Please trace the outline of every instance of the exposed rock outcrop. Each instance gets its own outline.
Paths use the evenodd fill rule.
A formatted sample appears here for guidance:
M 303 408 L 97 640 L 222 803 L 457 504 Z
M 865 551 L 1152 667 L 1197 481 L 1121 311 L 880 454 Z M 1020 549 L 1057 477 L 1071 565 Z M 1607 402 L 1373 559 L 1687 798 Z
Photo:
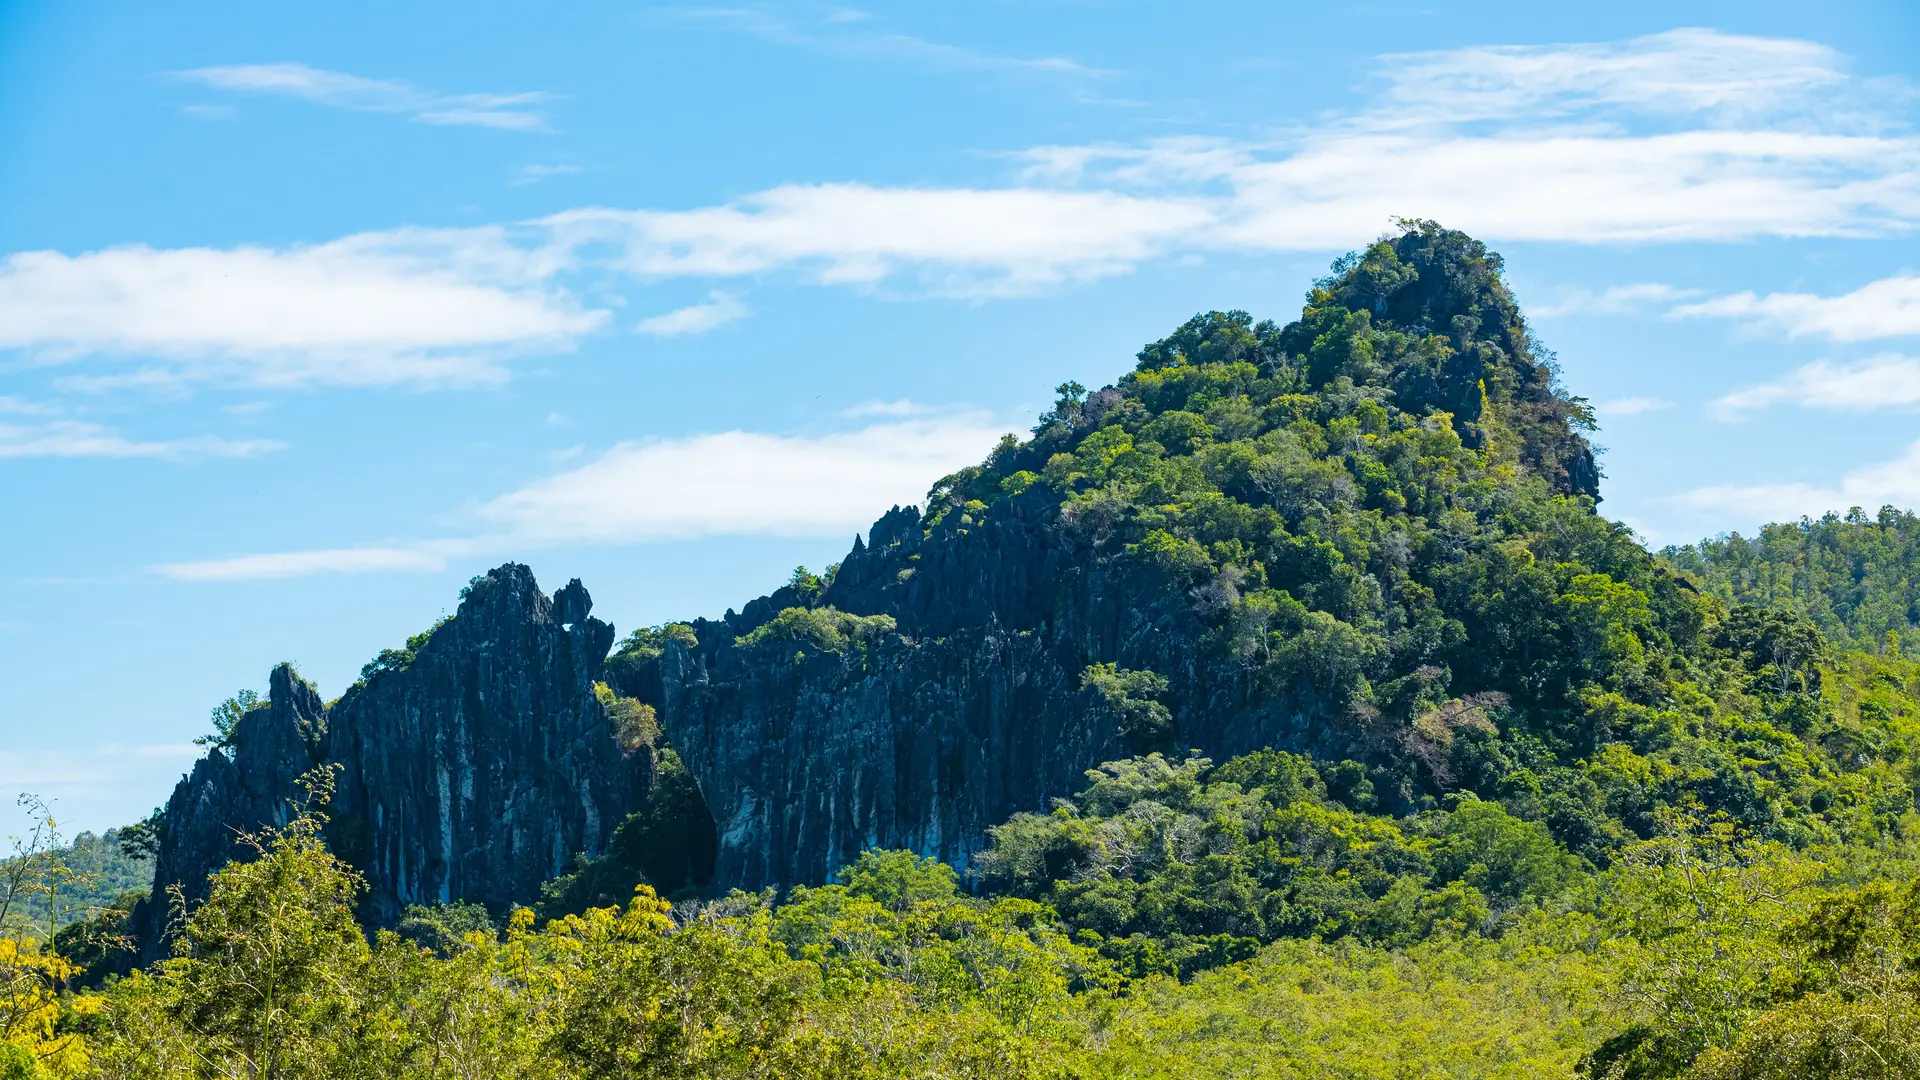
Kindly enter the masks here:
M 1220 756 L 1271 745 L 1337 755 L 1353 737 L 1352 727 L 1326 724 L 1326 703 L 1286 696 L 1255 699 L 1242 665 L 1203 655 L 1207 628 L 1190 598 L 1139 567 L 1102 560 L 1092 532 L 1059 519 L 1057 496 L 1003 502 L 979 527 L 960 526 L 954 514 L 926 535 L 916 508 L 896 508 L 873 525 L 870 544 L 858 541 L 817 603 L 857 616 L 889 616 L 894 627 L 835 644 L 771 634 L 752 644 L 735 643 L 803 599 L 784 589 L 721 621 L 695 623 L 699 647 L 670 644 L 660 663 L 669 736 L 701 786 L 720 836 L 714 888 L 821 883 L 866 847 L 910 848 L 964 868 L 984 843 L 987 829 L 1019 811 L 1039 810 L 1084 784 L 1084 769 L 1149 748 L 1198 747 Z M 1081 685 L 1086 666 L 1099 662 L 1155 672 L 1170 679 L 1174 729 L 1151 742 L 1123 730 L 1121 718 L 1100 694 Z
M 285 823 L 299 791 L 298 780 L 324 756 L 327 707 L 316 690 L 283 664 L 271 672 L 267 705 L 254 708 L 239 719 L 230 745 L 210 750 L 177 785 L 165 808 L 155 860 L 154 887 L 132 916 L 147 960 L 164 955 L 164 939 L 173 911 L 169 889 L 175 886 L 190 907 L 206 897 L 208 873 L 247 851 L 236 842 L 240 833 Z
M 135 916 L 149 957 L 160 948 L 168 915 L 167 886 L 178 883 L 189 905 L 205 897 L 208 873 L 246 852 L 237 834 L 286 822 L 304 774 L 322 764 L 337 769 L 327 836 L 333 848 L 368 877 L 363 916 L 374 925 L 390 924 L 408 903 L 462 900 L 501 906 L 530 899 L 578 853 L 596 854 L 651 781 L 652 754 L 623 754 L 592 687 L 613 639 L 613 627 L 590 616 L 591 600 L 577 579 L 549 599 L 540 592 L 528 567 L 511 563 L 474 580 L 454 617 L 369 665 L 367 677 L 330 706 L 285 664 L 273 671 L 267 703 L 241 717 L 230 746 L 213 750 L 180 782 L 168 804 L 156 862 L 156 897 Z

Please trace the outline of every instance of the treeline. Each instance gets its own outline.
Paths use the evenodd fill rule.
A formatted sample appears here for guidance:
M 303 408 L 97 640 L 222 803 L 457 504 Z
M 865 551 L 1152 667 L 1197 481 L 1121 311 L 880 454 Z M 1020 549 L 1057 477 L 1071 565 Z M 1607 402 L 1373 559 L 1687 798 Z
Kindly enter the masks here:
M 324 848 L 320 797 L 287 826 L 249 839 L 252 857 L 220 871 L 205 903 L 183 916 L 171 960 L 89 987 L 71 962 L 26 940 L 0 943 L 0 1077 L 170 1077 L 1277 1077 L 1902 1077 L 1920 1067 L 1920 893 L 1913 884 L 1912 819 L 1876 842 L 1801 848 L 1758 838 L 1726 821 L 1667 813 L 1654 839 L 1624 844 L 1601 871 L 1495 804 L 1471 799 L 1408 824 L 1334 807 L 1304 760 L 1266 752 L 1217 765 L 1150 758 L 1108 764 L 1055 816 L 1014 821 L 998 833 L 975 896 L 946 865 L 905 852 L 867 852 L 831 886 L 668 904 L 643 884 L 626 902 L 544 922 L 519 907 L 497 922 L 476 905 L 413 908 L 398 930 L 368 935 L 353 917 L 359 877 Z M 1284 848 L 1260 833 L 1299 824 Z M 1247 933 L 1205 934 L 1227 918 Z
M 43 807 L 25 807 L 37 828 L 15 841 L 15 850 L 0 860 L 0 933 L 40 937 L 112 907 L 130 907 L 137 893 L 144 893 L 153 875 L 144 835 L 137 827 L 107 830 L 103 835 L 85 831 L 65 842 L 51 826 Z
M 1887 505 L 1871 517 L 1857 507 L 1846 513 L 1765 526 L 1751 539 L 1735 533 L 1689 546 L 1668 547 L 1662 554 L 1671 562 L 1690 571 L 1715 594 L 1731 602 L 1750 603 L 1796 612 L 1812 620 L 1829 640 L 1852 649 L 1920 657 L 1920 527 L 1920 517 Z

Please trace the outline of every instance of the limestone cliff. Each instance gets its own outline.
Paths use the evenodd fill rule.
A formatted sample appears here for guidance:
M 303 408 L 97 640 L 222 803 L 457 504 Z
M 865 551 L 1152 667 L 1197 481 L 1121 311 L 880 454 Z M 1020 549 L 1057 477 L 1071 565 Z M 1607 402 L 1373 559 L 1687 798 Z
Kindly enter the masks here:
M 473 581 L 454 616 L 402 650 L 389 650 L 331 707 L 285 664 L 272 672 L 267 703 L 241 717 L 230 746 L 211 750 L 176 787 L 163 819 L 153 901 L 135 916 L 149 957 L 159 948 L 168 915 L 166 888 L 177 883 L 189 905 L 205 895 L 207 874 L 246 851 L 234 842 L 239 833 L 286 822 L 302 774 L 322 764 L 337 769 L 327 837 L 335 850 L 364 873 L 370 885 L 362 913 L 374 925 L 390 924 L 408 903 L 467 899 L 499 907 L 531 898 L 578 853 L 596 854 L 651 781 L 651 753 L 623 754 L 592 687 L 613 639 L 612 627 L 590 616 L 591 599 L 577 580 L 548 599 L 525 566 L 509 563 Z
M 924 532 L 918 510 L 895 508 L 849 554 L 816 603 L 858 616 L 888 615 L 894 627 L 836 642 L 771 634 L 752 644 L 735 643 L 800 598 L 777 593 L 725 621 L 695 623 L 700 646 L 670 645 L 661 660 L 669 737 L 701 785 L 719 833 L 716 888 L 822 882 L 867 847 L 910 848 L 965 868 L 988 830 L 1017 811 L 1039 810 L 1083 784 L 1083 771 L 1102 761 L 1156 748 L 1199 747 L 1221 756 L 1270 744 L 1340 757 L 1353 731 L 1324 723 L 1333 711 L 1297 694 L 1256 700 L 1243 665 L 1210 663 L 1202 648 L 1208 627 L 1204 609 L 1160 576 L 1103 557 L 1089 531 L 1058 519 L 1058 496 L 1036 495 L 996 505 L 993 517 L 969 529 L 953 519 Z M 1123 730 L 1122 716 L 1098 692 L 1082 687 L 1082 672 L 1096 661 L 1159 673 L 1172 681 L 1174 730 L 1147 744 Z

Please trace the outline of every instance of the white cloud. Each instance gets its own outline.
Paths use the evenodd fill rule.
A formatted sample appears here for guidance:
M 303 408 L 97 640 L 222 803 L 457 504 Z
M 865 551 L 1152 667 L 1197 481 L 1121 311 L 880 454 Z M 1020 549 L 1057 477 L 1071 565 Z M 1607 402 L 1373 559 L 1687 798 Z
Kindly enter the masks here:
M 81 755 L 51 751 L 23 751 L 0 750 L 0 793 L 7 795 L 24 790 L 45 795 L 49 786 L 95 782 L 104 780 L 106 771 L 91 755 Z
M 0 264 L 0 348 L 26 349 L 44 363 L 86 356 L 143 360 L 135 369 L 75 374 L 65 384 L 92 389 L 214 380 L 265 385 L 453 385 L 502 381 L 514 353 L 566 348 L 611 317 L 582 307 L 559 283 L 590 273 L 598 296 L 608 274 L 715 280 L 786 273 L 825 284 L 975 298 L 1030 294 L 1127 271 L 1146 261 L 1230 253 L 1345 250 L 1385 229 L 1394 215 L 1430 217 L 1487 239 L 1603 243 L 1910 235 L 1920 223 L 1920 139 L 1890 121 L 1906 84 L 1856 79 L 1822 45 L 1690 30 L 1615 43 L 1483 48 L 1383 57 L 1384 91 L 1366 107 L 1264 144 L 1178 137 L 1134 146 L 1050 146 L 1027 150 L 1010 187 L 891 187 L 858 183 L 786 184 L 719 205 L 681 209 L 581 208 L 508 228 L 371 233 L 304 247 L 18 253 Z M 1914 332 L 1916 280 L 1908 275 L 1841 297 L 1721 297 L 1677 312 L 1778 320 L 1791 331 L 1854 339 Z M 295 64 L 200 69 L 193 77 L 222 86 L 301 95 L 345 107 L 430 111 L 414 88 Z M 1545 313 L 1624 310 L 1688 297 L 1670 285 L 1639 283 L 1571 296 Z M 723 292 L 706 304 L 646 321 L 650 332 L 694 332 L 737 310 Z M 442 110 L 515 111 L 524 95 L 471 96 Z M 705 17 L 779 22 L 763 9 L 701 14 Z
M 1561 300 L 1552 304 L 1527 306 L 1528 318 L 1548 318 L 1569 315 L 1615 315 L 1628 314 L 1652 305 L 1671 302 L 1698 294 L 1697 289 L 1683 289 L 1660 283 L 1636 283 L 1609 287 L 1598 293 L 1584 289 L 1575 289 L 1565 294 Z
M 29 825 L 25 812 L 13 802 L 17 793 L 32 793 L 45 799 L 58 819 L 62 833 L 69 837 L 82 830 L 98 833 L 145 816 L 152 802 L 146 797 L 170 782 L 169 770 L 188 767 L 207 750 L 184 740 L 178 742 L 134 745 L 108 741 L 78 748 L 0 750 L 0 833 L 21 834 Z M 180 731 L 178 720 L 154 716 L 146 722 L 150 729 Z M 25 740 L 16 738 L 9 741 L 17 745 Z
M 637 329 L 641 333 L 658 337 L 672 337 L 703 334 L 722 325 L 744 318 L 748 315 L 748 309 L 737 296 L 715 290 L 704 302 L 648 318 L 638 324 Z
M 282 579 L 326 573 L 361 573 L 387 571 L 414 571 L 435 572 L 445 568 L 449 555 L 457 553 L 465 546 L 442 543 L 401 547 L 366 547 L 251 554 L 204 560 L 165 563 L 152 568 L 161 575 L 176 580 L 194 582 L 220 582 Z
M 552 253 L 516 247 L 498 229 L 373 232 L 310 247 L 157 250 L 137 245 L 71 256 L 48 250 L 15 254 L 0 262 L 0 347 L 30 350 L 41 362 L 58 363 L 88 355 L 159 358 L 159 366 L 94 381 L 108 385 L 211 381 L 261 385 L 460 385 L 500 381 L 505 373 L 498 360 L 504 352 L 535 347 L 563 348 L 607 319 L 604 312 L 586 310 L 544 280 L 559 268 Z
M 1431 217 L 1492 241 L 1633 242 L 1724 241 L 1763 237 L 1903 235 L 1920 223 L 1920 140 L 1867 121 L 1867 106 L 1840 116 L 1814 107 L 1843 91 L 1873 104 L 1867 85 L 1845 74 L 1822 45 L 1692 30 L 1611 44 L 1479 49 L 1383 58 L 1389 88 L 1367 108 L 1269 144 L 1177 137 L 1141 145 L 1045 146 L 1025 151 L 1019 186 L 1003 188 L 890 188 L 854 183 L 780 186 L 724 205 L 674 211 L 590 209 L 560 214 L 546 221 L 564 245 L 614 244 L 622 267 L 645 276 L 731 277 L 801 269 L 822 282 L 869 286 L 908 275 L 933 292 L 972 297 L 1017 294 L 1128 270 L 1144 260 L 1201 253 L 1341 250 L 1383 230 L 1395 215 Z M 1578 299 L 1604 308 L 1683 299 L 1689 292 L 1645 282 Z
M 1675 308 L 1674 317 L 1716 317 L 1741 319 L 1782 329 L 1791 337 L 1815 335 L 1846 342 L 1920 335 L 1920 276 L 1908 273 L 1874 281 L 1847 294 L 1829 297 L 1803 293 L 1773 293 L 1762 296 L 1747 291 Z
M 1829 487 L 1801 482 L 1751 485 L 1722 484 L 1700 487 L 1666 499 L 1669 504 L 1693 511 L 1754 522 L 1795 520 L 1802 516 L 1817 517 L 1828 512 L 1843 512 L 1856 505 L 1870 512 L 1886 504 L 1910 509 L 1920 505 L 1920 442 L 1914 443 L 1902 457 L 1855 470 L 1842 477 L 1838 485 Z
M 1594 408 L 1603 415 L 1612 416 L 1627 416 L 1672 408 L 1674 403 L 1662 398 L 1641 396 L 1616 399 L 1595 403 Z
M 828 30 L 824 34 L 803 28 L 801 23 L 765 6 L 735 7 L 691 7 L 656 10 L 656 16 L 683 21 L 702 21 L 733 26 L 766 41 L 853 56 L 876 56 L 953 69 L 1021 72 L 1081 78 L 1114 74 L 1058 56 L 1032 58 L 1001 55 L 899 33 L 875 31 L 849 25 L 866 23 L 872 16 L 856 9 L 829 10 L 819 22 Z
M 284 449 L 287 444 L 276 440 L 231 440 L 207 435 L 168 440 L 136 440 L 96 423 L 65 419 L 25 425 L 0 423 L 0 459 L 33 458 L 149 458 L 176 461 L 189 461 L 216 458 L 243 458 Z
M 1639 137 L 1575 133 L 1506 133 L 1486 136 L 1352 133 L 1318 137 L 1293 155 L 1239 166 L 1224 175 L 1235 195 L 1220 224 L 1220 245 L 1258 250 L 1337 248 L 1377 231 L 1395 214 L 1433 218 L 1486 239 L 1587 242 L 1725 241 L 1760 236 L 1846 236 L 1909 231 L 1920 216 L 1920 145 L 1900 140 L 1787 132 L 1702 130 Z
M 526 108 L 552 99 L 552 95 L 541 92 L 447 95 L 429 93 L 402 81 L 380 80 L 316 68 L 298 62 L 204 67 L 175 73 L 178 78 L 221 90 L 288 95 L 319 104 L 359 111 L 407 115 L 418 122 L 441 125 L 468 125 L 520 131 L 544 131 L 547 127 L 544 117 Z
M 1786 378 L 1730 393 L 1714 402 L 1715 411 L 1733 419 L 1747 412 L 1781 402 L 1803 406 L 1845 411 L 1870 411 L 1920 404 L 1920 359 L 1892 354 L 1884 354 L 1853 364 L 1836 364 L 1821 360 L 1804 365 Z
M 450 558 L 577 544 L 616 544 L 717 535 L 833 536 L 859 533 L 890 505 L 919 503 L 934 480 L 983 458 L 1003 433 L 982 414 L 965 414 L 936 419 L 892 420 L 849 431 L 816 435 L 785 435 L 735 431 L 617 445 L 589 463 L 553 475 L 483 503 L 473 513 L 480 530 L 472 537 L 389 545 L 255 554 L 161 564 L 153 572 L 180 581 L 209 582 L 287 578 L 317 574 L 442 570 Z
M 933 411 L 931 407 L 905 399 L 887 401 L 875 399 L 856 404 L 840 411 L 838 415 L 844 418 L 858 418 L 870 416 L 887 416 L 902 417 L 922 414 Z
M 809 268 L 821 283 L 871 285 L 904 270 L 920 275 L 932 292 L 956 295 L 999 295 L 1118 272 L 1214 222 L 1216 214 L 1200 201 L 1186 198 L 1144 198 L 1115 192 L 1020 189 L 889 189 L 857 184 L 786 185 L 722 206 L 686 211 L 578 210 L 546 219 L 559 241 L 569 246 L 608 243 L 617 245 L 619 267 L 647 277 L 733 277 L 789 268 Z
M 787 185 L 719 206 L 681 211 L 577 210 L 545 221 L 568 247 L 613 244 L 618 267 L 643 276 L 725 278 L 801 269 L 821 283 L 872 286 L 905 274 L 935 294 L 977 297 L 1018 295 L 1128 271 L 1145 260 L 1197 252 L 1338 251 L 1379 233 L 1397 215 L 1431 217 L 1491 241 L 1634 242 L 1725 241 L 1764 236 L 1854 236 L 1904 234 L 1920 221 L 1920 143 L 1903 139 L 1778 131 L 1690 131 L 1640 137 L 1586 133 L 1416 134 L 1342 130 L 1312 136 L 1291 150 L 1175 140 L 1136 148 L 1040 148 L 1036 166 L 1067 186 L 994 189 L 902 189 L 855 184 Z M 1646 298 L 1615 295 L 1615 305 Z
M 1089 67 L 1068 58 L 1056 56 L 1030 58 L 1006 56 L 896 33 L 874 35 L 859 43 L 873 50 L 893 53 L 913 61 L 930 62 L 961 69 L 1006 70 L 1081 77 L 1094 77 L 1112 75 L 1111 71 Z
M 539 182 L 549 177 L 580 174 L 583 170 L 579 166 L 571 165 L 555 165 L 529 164 L 521 167 L 508 182 L 515 186 L 523 186 Z
M 1736 118 L 1795 104 L 1813 93 L 1838 87 L 1846 82 L 1837 53 L 1809 41 L 1724 34 L 1709 29 L 1685 28 L 1619 42 L 1533 46 L 1487 46 L 1383 57 L 1382 74 L 1389 84 L 1384 98 L 1400 121 L 1437 119 L 1451 121 L 1563 115 L 1598 106 L 1620 106 L 1651 113 L 1711 113 Z
M 480 519 L 524 543 L 626 542 L 720 534 L 831 535 L 861 530 L 890 505 L 919 502 L 933 480 L 984 457 L 1004 430 L 976 416 L 880 423 L 849 432 L 801 437 L 737 431 L 618 445 L 593 462 L 489 501 L 478 510 Z

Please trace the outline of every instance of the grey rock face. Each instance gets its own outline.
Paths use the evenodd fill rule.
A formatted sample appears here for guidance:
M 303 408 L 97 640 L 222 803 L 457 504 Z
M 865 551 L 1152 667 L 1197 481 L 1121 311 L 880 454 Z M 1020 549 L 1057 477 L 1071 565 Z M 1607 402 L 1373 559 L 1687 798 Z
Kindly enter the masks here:
M 252 709 L 237 722 L 231 747 L 212 749 L 176 787 L 167 804 L 150 897 L 133 913 L 146 960 L 164 956 L 162 939 L 173 912 L 169 886 L 177 886 L 189 908 L 206 898 L 208 873 L 248 850 L 236 842 L 240 832 L 253 832 L 266 825 L 284 825 L 300 790 L 296 782 L 322 758 L 326 726 L 326 707 L 318 693 L 283 664 L 271 672 L 267 706 Z
M 337 768 L 327 836 L 334 850 L 366 875 L 369 885 L 362 916 L 375 925 L 391 924 L 408 903 L 463 900 L 499 906 L 529 900 L 579 852 L 595 854 L 652 781 L 652 755 L 623 756 L 592 686 L 614 637 L 612 627 L 590 616 L 591 599 L 576 579 L 549 601 L 524 565 L 508 564 L 474 581 L 456 614 L 407 652 L 383 654 L 376 672 L 329 707 L 284 664 L 272 673 L 268 703 L 241 719 L 231 748 L 213 750 L 179 783 L 168 805 L 156 866 L 155 898 L 135 918 L 150 958 L 160 949 L 167 918 L 166 887 L 177 882 L 190 905 L 206 895 L 208 874 L 247 851 L 235 842 L 238 833 L 284 823 L 300 790 L 296 780 L 317 765 Z
M 857 542 L 819 602 L 856 615 L 890 615 L 896 630 L 837 650 L 776 637 L 746 646 L 735 641 L 804 599 L 786 588 L 721 621 L 695 623 L 700 646 L 670 645 L 660 664 L 668 735 L 700 784 L 720 835 L 714 888 L 820 883 L 867 847 L 906 847 L 965 868 L 992 826 L 1018 811 L 1035 811 L 1084 785 L 1084 769 L 1150 748 L 1127 742 L 1107 701 L 1080 683 L 1088 664 L 1110 662 L 1167 677 L 1175 726 L 1168 744 L 1225 755 L 1271 746 L 1337 753 L 1352 736 L 1352 725 L 1327 723 L 1324 702 L 1253 692 L 1245 665 L 1206 652 L 1203 598 L 1105 556 L 1095 532 L 1060 519 L 1056 497 L 1009 499 L 979 526 L 962 526 L 952 513 L 926 536 L 917 510 L 896 508 L 873 525 L 870 544 Z

